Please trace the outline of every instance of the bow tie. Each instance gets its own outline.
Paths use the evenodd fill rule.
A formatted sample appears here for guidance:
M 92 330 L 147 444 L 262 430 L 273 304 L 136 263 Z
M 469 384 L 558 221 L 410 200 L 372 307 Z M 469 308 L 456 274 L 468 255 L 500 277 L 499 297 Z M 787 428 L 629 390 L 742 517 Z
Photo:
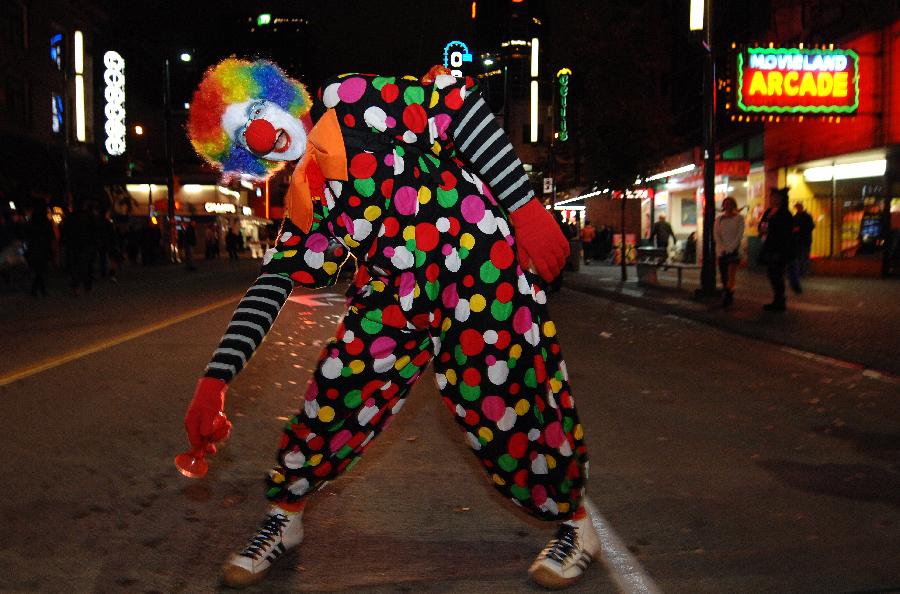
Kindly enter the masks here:
M 308 136 L 305 153 L 293 172 L 288 190 L 285 196 L 285 206 L 291 219 L 304 233 L 308 233 L 313 221 L 313 200 L 321 200 L 324 196 L 325 180 L 340 180 L 344 181 L 348 180 L 347 158 L 342 134 L 336 112 L 332 109 L 328 109 L 311 130 Z

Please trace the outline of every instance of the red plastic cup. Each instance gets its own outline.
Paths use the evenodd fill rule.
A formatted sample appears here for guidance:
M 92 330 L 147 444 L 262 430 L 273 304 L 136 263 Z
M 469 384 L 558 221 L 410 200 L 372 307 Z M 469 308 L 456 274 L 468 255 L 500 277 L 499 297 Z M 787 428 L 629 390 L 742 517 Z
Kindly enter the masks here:
M 208 471 L 208 463 L 205 458 L 205 445 L 177 455 L 174 460 L 175 465 L 179 472 L 186 477 L 191 478 L 200 478 L 206 475 Z
M 208 471 L 208 463 L 206 459 L 207 447 L 207 443 L 175 456 L 174 463 L 179 472 L 186 477 L 191 478 L 200 478 L 206 475 Z M 227 420 L 224 414 L 220 412 L 215 418 L 213 422 L 212 435 L 219 435 L 223 434 L 227 437 L 227 431 L 225 427 Z

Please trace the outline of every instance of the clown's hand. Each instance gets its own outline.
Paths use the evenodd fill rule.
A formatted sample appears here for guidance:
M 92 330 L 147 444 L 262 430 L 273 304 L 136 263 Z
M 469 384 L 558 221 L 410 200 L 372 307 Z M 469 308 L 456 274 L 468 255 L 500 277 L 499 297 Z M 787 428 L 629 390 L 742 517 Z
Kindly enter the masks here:
M 223 380 L 207 377 L 200 379 L 195 390 L 194 396 L 187 410 L 184 420 L 185 427 L 192 447 L 197 448 L 204 447 L 211 453 L 216 452 L 213 444 L 228 438 L 232 425 L 224 415 L 224 402 L 227 385 Z
M 550 282 L 559 275 L 570 253 L 569 244 L 558 225 L 551 215 L 537 199 L 533 199 L 509 214 L 514 228 L 519 262 L 523 269 L 527 269 L 531 263 L 535 270 L 545 281 Z

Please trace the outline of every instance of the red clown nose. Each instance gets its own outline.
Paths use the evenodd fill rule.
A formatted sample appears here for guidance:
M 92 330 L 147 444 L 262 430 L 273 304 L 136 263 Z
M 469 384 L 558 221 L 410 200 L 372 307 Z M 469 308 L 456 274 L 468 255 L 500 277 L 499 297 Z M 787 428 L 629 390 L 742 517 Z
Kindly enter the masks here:
M 244 136 L 248 147 L 255 153 L 263 155 L 272 151 L 276 141 L 276 131 L 273 125 L 268 121 L 264 119 L 254 119 L 247 127 Z

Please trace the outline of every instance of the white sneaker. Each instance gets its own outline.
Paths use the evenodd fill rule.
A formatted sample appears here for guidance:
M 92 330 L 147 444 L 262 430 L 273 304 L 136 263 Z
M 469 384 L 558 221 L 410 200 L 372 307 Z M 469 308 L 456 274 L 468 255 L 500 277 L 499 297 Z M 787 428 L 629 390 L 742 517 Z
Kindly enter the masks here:
M 223 581 L 227 586 L 240 588 L 254 584 L 262 580 L 274 563 L 287 551 L 303 541 L 302 512 L 287 512 L 278 507 L 272 507 L 256 533 L 250 540 L 245 549 L 239 553 L 231 555 L 222 568 Z
M 585 496 L 582 501 L 587 514 L 583 519 L 566 521 L 560 525 L 556 534 L 537 557 L 529 569 L 529 573 L 534 581 L 547 588 L 554 589 L 565 588 L 579 581 L 594 559 L 598 558 L 601 552 L 601 543 L 591 521 L 590 511 L 593 507 Z

